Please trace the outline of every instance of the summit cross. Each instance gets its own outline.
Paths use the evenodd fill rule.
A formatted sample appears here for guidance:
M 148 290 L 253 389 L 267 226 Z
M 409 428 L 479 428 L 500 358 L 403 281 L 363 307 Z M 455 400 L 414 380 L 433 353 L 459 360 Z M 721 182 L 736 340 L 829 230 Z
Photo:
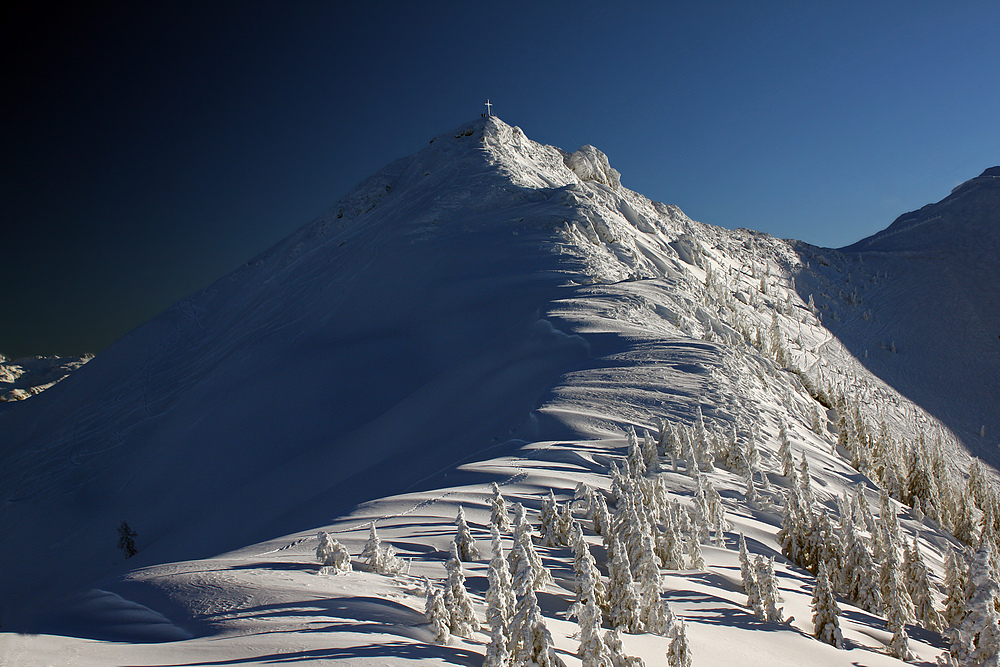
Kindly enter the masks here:
M 488 98 L 485 104 L 485 105 L 487 109 L 487 116 L 492 116 L 491 109 L 492 105 L 489 100 Z

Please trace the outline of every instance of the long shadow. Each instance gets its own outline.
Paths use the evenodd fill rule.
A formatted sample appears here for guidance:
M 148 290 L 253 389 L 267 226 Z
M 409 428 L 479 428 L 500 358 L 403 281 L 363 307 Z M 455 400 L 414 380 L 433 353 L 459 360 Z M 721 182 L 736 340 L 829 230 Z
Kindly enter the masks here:
M 420 643 L 389 642 L 337 648 L 304 650 L 295 652 L 274 653 L 243 658 L 209 661 L 164 664 L 151 667 L 203 667 L 248 664 L 280 664 L 317 661 L 321 660 L 336 661 L 355 659 L 397 658 L 420 662 L 437 659 L 452 663 L 478 667 L 482 666 L 483 656 L 462 648 Z M 125 667 L 140 667 L 137 665 Z

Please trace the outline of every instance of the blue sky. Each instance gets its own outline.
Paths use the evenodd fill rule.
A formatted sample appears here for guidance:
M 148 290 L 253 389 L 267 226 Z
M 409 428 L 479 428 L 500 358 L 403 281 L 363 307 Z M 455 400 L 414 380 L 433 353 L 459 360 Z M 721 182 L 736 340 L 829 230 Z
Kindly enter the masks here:
M 530 138 L 571 150 L 589 142 L 606 152 L 627 186 L 657 200 L 679 205 L 693 219 L 728 227 L 746 227 L 827 246 L 844 246 L 888 226 L 896 216 L 945 197 L 952 187 L 1000 161 L 1000 4 L 993 2 L 599 2 L 379 3 L 371 7 L 307 0 L 296 2 L 77 3 L 35 2 L 7 12 L 3 22 L 2 208 L 5 252 L 0 267 L 0 351 L 8 356 L 96 351 L 182 297 L 220 277 L 336 203 L 352 186 L 387 163 L 425 147 L 429 138 L 478 116 L 488 96 L 501 119 L 521 127 Z

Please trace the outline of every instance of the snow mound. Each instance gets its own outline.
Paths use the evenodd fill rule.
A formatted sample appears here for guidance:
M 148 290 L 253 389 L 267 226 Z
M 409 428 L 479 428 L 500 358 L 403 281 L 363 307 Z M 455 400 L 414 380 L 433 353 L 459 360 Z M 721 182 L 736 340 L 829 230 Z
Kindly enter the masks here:
M 584 145 L 574 153 L 566 155 L 565 160 L 566 165 L 583 181 L 592 181 L 606 185 L 616 190 L 620 187 L 620 173 L 610 166 L 609 160 L 603 152 L 591 145 Z

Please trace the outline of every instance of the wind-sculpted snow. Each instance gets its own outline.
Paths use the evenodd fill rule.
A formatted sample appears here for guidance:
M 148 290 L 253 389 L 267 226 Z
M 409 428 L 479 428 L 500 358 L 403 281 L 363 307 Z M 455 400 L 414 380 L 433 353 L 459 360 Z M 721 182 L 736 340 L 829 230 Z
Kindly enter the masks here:
M 954 476 L 967 463 L 941 425 L 864 368 L 830 333 L 795 289 L 806 264 L 791 244 L 752 232 L 711 228 L 623 187 L 605 155 L 589 145 L 574 153 L 534 143 L 520 131 L 491 116 L 436 137 L 429 146 L 366 180 L 325 215 L 236 271 L 134 331 L 64 381 L 14 410 L 0 411 L 0 530 L 2 581 L 2 628 L 120 640 L 95 642 L 64 636 L 1 635 L 0 660 L 29 665 L 77 659 L 82 664 L 223 664 L 318 660 L 348 664 L 481 664 L 489 635 L 485 628 L 440 646 L 423 614 L 426 578 L 440 588 L 460 506 L 483 557 L 461 565 L 474 611 L 484 619 L 492 483 L 537 525 L 544 498 L 568 502 L 580 481 L 609 498 L 632 435 L 660 432 L 661 423 L 702 430 L 722 459 L 699 472 L 664 455 L 661 488 L 683 506 L 693 506 L 710 484 L 727 518 L 702 548 L 705 567 L 662 572 L 662 598 L 685 624 L 696 664 L 799 665 L 893 664 L 882 619 L 844 603 L 844 652 L 812 639 L 809 606 L 813 576 L 781 557 L 777 534 L 790 481 L 783 473 L 778 433 L 791 434 L 796 462 L 807 454 L 817 512 L 836 512 L 841 494 L 856 488 L 874 504 L 879 493 L 838 444 L 832 400 L 898 439 L 940 432 Z M 537 546 L 553 580 L 534 594 L 558 658 L 576 665 L 577 624 L 564 616 L 575 598 L 573 556 L 564 546 Z M 745 605 L 736 553 L 740 531 L 754 555 L 777 556 L 774 567 L 786 618 L 762 622 Z M 917 538 L 936 574 L 955 539 L 892 500 L 907 536 Z M 372 522 L 406 565 L 393 576 L 365 570 L 361 556 Z M 354 561 L 350 573 L 320 573 L 315 557 L 319 530 L 346 546 Z M 671 640 L 659 634 L 624 634 L 624 652 L 660 664 Z M 752 446 L 760 453 L 753 473 L 760 495 L 751 503 L 736 451 Z M 936 633 L 914 631 L 909 649 L 929 662 L 945 647 Z M 137 532 L 138 553 L 127 562 L 115 548 L 116 529 L 124 518 Z M 577 506 L 597 565 L 607 574 L 607 551 Z M 137 619 L 133 635 L 116 628 L 115 617 Z M 142 645 L 142 635 L 173 641 Z

